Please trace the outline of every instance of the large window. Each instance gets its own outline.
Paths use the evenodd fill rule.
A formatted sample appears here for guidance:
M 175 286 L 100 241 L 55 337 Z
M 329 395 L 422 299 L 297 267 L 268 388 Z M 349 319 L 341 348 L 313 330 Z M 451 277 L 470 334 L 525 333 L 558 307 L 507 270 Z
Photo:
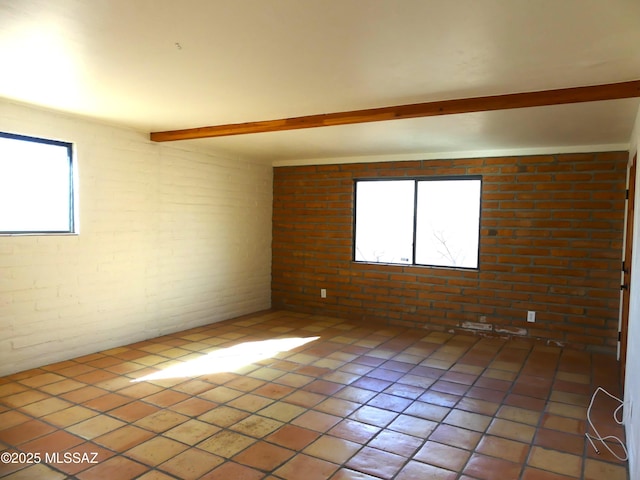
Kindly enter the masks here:
M 465 177 L 357 180 L 355 186 L 355 225 L 354 260 L 360 262 L 439 266 L 478 269 L 481 186 L 481 178 L 474 176 Z
M 72 144 L 63 142 L 10 134 L 0 132 L 0 234 L 74 233 L 74 208 Z

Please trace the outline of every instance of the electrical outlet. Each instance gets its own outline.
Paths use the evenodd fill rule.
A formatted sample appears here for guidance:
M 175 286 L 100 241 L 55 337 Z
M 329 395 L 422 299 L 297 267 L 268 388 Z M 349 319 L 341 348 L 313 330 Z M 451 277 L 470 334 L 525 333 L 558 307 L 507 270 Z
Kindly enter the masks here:
M 535 311 L 528 311 L 527 316 L 527 322 L 532 323 L 536 322 L 535 321 L 536 313 Z
M 321 298 L 327 298 L 327 290 L 323 288 L 322 288 L 320 292 Z

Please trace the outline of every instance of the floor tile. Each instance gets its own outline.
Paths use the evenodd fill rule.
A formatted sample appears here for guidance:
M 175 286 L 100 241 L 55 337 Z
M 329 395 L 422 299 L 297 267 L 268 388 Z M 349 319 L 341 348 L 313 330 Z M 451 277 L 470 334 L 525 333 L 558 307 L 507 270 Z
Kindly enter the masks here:
M 246 394 L 241 396 L 234 399 L 227 403 L 228 406 L 242 410 L 250 412 L 255 412 L 264 408 L 274 402 L 274 400 L 257 395 L 250 394 Z
M 143 398 L 158 392 L 162 391 L 162 388 L 147 382 L 132 383 L 130 382 L 129 386 L 117 391 L 120 395 L 124 395 L 131 398 Z
M 374 475 L 384 479 L 391 479 L 402 467 L 406 460 L 404 457 L 388 452 L 368 447 L 364 447 L 347 462 L 346 466 L 354 470 Z
M 449 425 L 442 424 L 437 427 L 429 437 L 429 440 L 452 446 L 469 450 L 473 450 L 480 440 L 482 436 L 481 433 Z
M 450 470 L 459 472 L 469 459 L 471 453 L 466 450 L 432 441 L 428 441 L 424 445 L 416 454 L 413 458 L 418 461 Z
M 136 478 L 149 469 L 148 467 L 122 456 L 115 456 L 103 462 L 78 474 L 77 478 L 81 480 L 103 480 L 108 478 L 112 479 L 125 480 Z
M 63 480 L 67 478 L 65 474 L 58 472 L 44 464 L 36 464 L 20 470 L 12 474 L 7 476 L 7 480 L 30 480 L 35 479 L 58 480 Z
M 202 478 L 203 475 L 224 462 L 224 459 L 210 453 L 194 448 L 192 448 L 176 455 L 172 458 L 161 464 L 158 468 L 176 476 L 181 479 L 186 480 L 196 480 Z
M 194 417 L 204 414 L 204 413 L 212 410 L 218 405 L 212 402 L 195 397 L 189 397 L 189 398 L 171 406 L 168 408 L 171 410 L 187 416 Z
M 586 432 L 586 420 L 578 420 L 574 418 L 569 418 L 561 416 L 549 414 L 544 414 L 542 421 L 542 426 L 545 428 L 571 434 L 582 435 Z
M 66 379 L 62 376 L 54 373 L 44 373 L 42 374 L 28 377 L 24 379 L 20 380 L 20 383 L 29 387 L 34 388 L 39 387 L 56 382 Z
M 566 453 L 571 453 L 577 455 L 582 455 L 585 447 L 585 437 L 580 435 L 575 435 L 548 429 L 539 428 L 536 433 L 533 444 L 546 448 L 560 451 Z
M 243 392 L 229 388 L 225 386 L 219 386 L 210 389 L 197 395 L 198 397 L 217 403 L 225 403 L 244 394 Z
M 173 390 L 181 392 L 186 393 L 190 395 L 197 395 L 211 389 L 212 385 L 199 379 L 195 378 L 174 387 Z
M 370 424 L 379 427 L 385 427 L 399 415 L 395 412 L 366 405 L 352 413 L 349 418 L 359 422 Z
M 108 381 L 117 377 L 117 375 L 105 371 L 99 370 L 96 370 L 83 374 L 74 377 L 76 381 L 82 382 L 88 384 L 92 384 L 98 386 L 102 382 Z
M 127 456 L 147 465 L 152 466 L 157 466 L 180 453 L 189 447 L 179 442 L 166 438 L 158 436 L 136 446 L 126 452 Z
M 178 332 L 0 378 L 0 449 L 14 451 L 99 452 L 100 464 L 14 465 L 0 464 L 0 477 L 11 479 L 51 478 L 168 480 L 174 478 L 214 480 L 299 480 L 302 471 L 306 480 L 408 480 L 412 479 L 483 480 L 564 480 L 591 479 L 626 480 L 627 466 L 605 450 L 598 456 L 584 438 L 586 407 L 597 384 L 621 396 L 617 364 L 610 356 L 526 342 L 353 322 L 325 316 L 279 311 L 269 311 Z M 288 337 L 319 336 L 314 342 L 241 367 L 233 372 L 210 373 L 198 377 L 142 380 L 151 373 L 237 344 Z M 600 432 L 624 437 L 624 430 L 611 419 L 617 402 L 598 397 L 590 413 Z
M 240 377 L 226 383 L 225 386 L 230 388 L 244 392 L 250 392 L 264 385 L 265 383 L 264 381 L 253 378 L 247 377 Z
M 124 422 L 105 416 L 97 416 L 86 420 L 72 426 L 67 429 L 70 432 L 89 440 L 119 428 L 124 425 Z
M 534 426 L 538 425 L 541 416 L 540 412 L 525 409 L 507 405 L 501 406 L 496 414 L 497 417 Z
M 551 414 L 582 420 L 586 418 L 587 409 L 583 407 L 579 406 L 570 405 L 554 402 L 548 402 L 547 408 L 546 410 Z M 612 409 L 607 411 L 613 411 L 615 408 Z
M 125 425 L 125 426 L 95 438 L 92 440 L 96 443 L 104 446 L 115 451 L 123 452 L 153 437 L 153 433 L 135 426 L 129 425 Z
M 197 447 L 219 456 L 226 458 L 230 458 L 246 448 L 250 445 L 256 442 L 256 439 L 239 433 L 225 430 L 217 433 L 202 442 Z
M 324 480 L 329 478 L 337 470 L 338 465 L 319 459 L 302 454 L 298 454 L 274 472 L 277 477 L 287 480 L 299 480 L 300 476 L 300 472 L 304 472 L 304 476 L 305 480 Z
M 487 433 L 498 436 L 526 443 L 530 443 L 535 435 L 535 428 L 531 426 L 498 418 L 496 418 L 491 423 L 487 431 Z
M 466 475 L 483 480 L 508 479 L 518 479 L 522 468 L 521 464 L 479 454 L 473 454 L 469 460 L 463 471 Z
M 166 474 L 159 471 L 150 471 L 137 478 L 136 480 L 175 480 L 175 477 L 171 475 Z
M 190 398 L 187 394 L 170 390 L 166 390 L 150 395 L 144 398 L 145 402 L 162 407 L 168 407 L 175 404 Z
M 2 399 L 2 403 L 10 407 L 23 407 L 32 403 L 38 402 L 42 400 L 46 400 L 47 398 L 51 398 L 51 395 L 48 395 L 37 390 L 25 390 L 25 391 L 4 397 Z
M 294 451 L 265 442 L 261 441 L 250 446 L 232 458 L 235 462 L 263 471 L 270 471 L 275 469 L 291 458 L 295 453 Z
M 92 399 L 103 396 L 109 393 L 106 390 L 90 385 L 62 394 L 60 397 L 71 402 L 80 403 L 85 402 Z
M 252 415 L 228 427 L 233 430 L 255 438 L 261 438 L 273 432 L 282 426 L 284 423 L 257 415 Z
M 160 410 L 158 406 L 151 405 L 141 401 L 132 401 L 132 402 L 112 410 L 108 413 L 110 415 L 127 422 L 133 422 L 152 414 Z
M 253 393 L 260 396 L 276 400 L 281 399 L 294 391 L 293 387 L 290 387 L 273 383 L 268 383 L 254 390 Z
M 356 452 L 361 448 L 360 444 L 328 435 L 324 435 L 305 448 L 303 452 L 308 455 L 325 460 L 337 464 L 343 464 Z
M 525 467 L 521 480 L 576 480 L 576 477 L 570 477 L 563 475 L 558 474 L 548 471 L 538 469 L 531 467 Z
M 503 401 L 503 404 L 519 407 L 525 409 L 542 412 L 546 405 L 546 401 L 543 399 L 526 396 L 513 393 L 509 393 Z
M 325 395 L 323 395 L 311 392 L 307 392 L 302 390 L 299 390 L 285 397 L 285 401 L 292 404 L 307 408 L 311 408 L 318 404 L 327 398 Z
M 264 473 L 262 472 L 243 465 L 242 465 L 229 461 L 212 470 L 211 472 L 201 477 L 201 480 L 260 480 L 264 478 Z
M 81 472 L 87 470 L 92 467 L 106 461 L 116 454 L 92 442 L 86 442 L 69 448 L 63 452 L 56 450 L 64 463 L 57 463 L 55 467 L 71 476 L 76 476 Z M 68 457 L 69 455 L 72 460 L 70 463 L 65 463 Z
M 21 445 L 21 450 L 28 452 L 40 453 L 44 456 L 45 453 L 61 452 L 77 445 L 84 443 L 84 439 L 68 433 L 62 430 L 58 430 Z
M 71 379 L 64 379 L 64 380 L 38 387 L 40 388 L 38 389 L 51 395 L 58 395 L 72 391 L 80 388 L 86 385 L 85 384 Z
M 284 426 L 267 437 L 266 440 L 271 442 L 293 450 L 300 451 L 320 436 L 320 433 L 293 425 L 284 425 Z
M 431 465 L 415 461 L 411 461 L 405 465 L 395 478 L 395 480 L 422 480 L 426 479 L 433 480 L 457 480 L 457 473 L 452 471 L 447 470 Z
M 368 443 L 368 446 L 400 455 L 409 459 L 423 443 L 423 438 L 418 437 L 394 431 L 384 430 L 378 434 L 375 438 Z
M 386 427 L 391 430 L 408 434 L 420 438 L 427 438 L 432 431 L 438 426 L 438 423 L 432 421 L 414 417 L 409 415 L 400 415 Z
M 224 406 L 221 406 L 214 409 L 209 410 L 198 417 L 199 420 L 221 427 L 228 427 L 251 415 L 250 413 L 233 408 Z
M 303 387 L 305 391 L 326 395 L 332 395 L 336 393 L 345 386 L 338 383 L 331 382 L 324 380 L 315 380 L 311 382 Z
M 613 480 L 627 480 L 627 469 L 621 465 L 617 465 L 587 458 L 585 465 L 584 472 L 584 480 L 598 480 L 602 479 Z
M 0 431 L 0 442 L 3 442 L 9 445 L 19 445 L 29 441 L 33 440 L 51 432 L 55 431 L 55 428 L 41 421 L 34 419 Z
M 142 418 L 136 421 L 135 425 L 157 433 L 160 433 L 165 431 L 188 420 L 188 417 L 168 409 L 163 409 Z
M 263 367 L 253 371 L 248 375 L 254 378 L 266 381 L 271 381 L 285 374 L 285 372 L 281 370 L 274 368 Z
M 456 409 L 453 409 L 443 421 L 444 423 L 457 426 L 476 431 L 481 432 L 485 431 L 492 419 L 492 418 L 488 416 Z
M 2 430 L 7 429 L 19 424 L 24 423 L 32 419 L 26 415 L 25 415 L 18 411 L 14 410 L 10 410 L 0 414 L 0 423 Z
M 529 452 L 529 444 L 522 443 L 495 436 L 485 435 L 481 440 L 476 449 L 477 452 L 487 455 L 518 463 L 523 463 L 525 460 Z
M 395 383 L 388 387 L 384 392 L 389 394 L 408 399 L 415 400 L 421 395 L 425 393 L 425 389 L 420 387 L 410 385 Z
M 385 393 L 380 393 L 366 403 L 370 406 L 377 407 L 383 409 L 388 410 L 399 413 L 405 410 L 412 402 L 411 400 L 405 398 L 387 394 Z
M 85 403 L 85 406 L 97 411 L 102 412 L 107 412 L 111 410 L 131 402 L 131 398 L 115 393 L 110 393 L 90 400 Z
M 407 408 L 402 412 L 408 415 L 438 422 L 442 421 L 450 412 L 450 408 L 449 408 L 420 401 L 415 401 Z
M 360 472 L 346 468 L 340 468 L 335 474 L 335 475 L 330 478 L 333 480 L 379 480 L 380 477 L 376 477 Z
M 453 407 L 460 401 L 461 397 L 457 395 L 447 394 L 447 393 L 431 390 L 426 392 L 418 398 L 423 402 L 439 406 L 448 407 Z
M 342 417 L 346 417 L 361 406 L 359 403 L 332 397 L 331 396 L 314 407 L 314 410 Z
M 294 373 L 289 373 L 279 377 L 275 381 L 276 383 L 291 387 L 298 388 L 310 383 L 314 380 L 313 377 L 298 374 Z
M 309 411 L 295 418 L 291 423 L 294 425 L 322 433 L 330 429 L 342 420 L 340 417 L 321 412 L 313 411 Z
M 348 386 L 343 389 L 335 394 L 335 397 L 359 403 L 365 403 L 376 395 L 376 393 L 365 389 L 359 388 L 352 386 Z
M 456 409 L 489 416 L 493 416 L 501 406 L 500 402 L 502 398 L 499 398 L 495 401 L 484 400 L 479 398 L 472 398 L 471 395 L 472 392 L 468 392 L 468 396 L 461 399 L 456 406 Z
M 12 381 L 5 377 L 1 379 L 2 383 L 0 383 L 0 398 L 6 397 L 22 392 L 29 390 L 29 388 L 15 381 Z
M 582 458 L 576 455 L 564 453 L 535 446 L 532 448 L 529 461 L 529 465 L 545 470 L 569 476 L 577 477 L 581 475 L 582 462 Z
M 28 465 L 22 464 L 17 461 L 15 462 L 11 461 L 4 461 L 0 462 L 0 478 L 7 478 L 13 475 L 18 476 L 22 475 L 22 478 L 25 478 L 23 473 L 20 472 L 28 468 Z M 19 453 L 14 450 L 8 450 L 10 454 Z M 4 449 L 2 449 L 2 453 L 4 453 Z

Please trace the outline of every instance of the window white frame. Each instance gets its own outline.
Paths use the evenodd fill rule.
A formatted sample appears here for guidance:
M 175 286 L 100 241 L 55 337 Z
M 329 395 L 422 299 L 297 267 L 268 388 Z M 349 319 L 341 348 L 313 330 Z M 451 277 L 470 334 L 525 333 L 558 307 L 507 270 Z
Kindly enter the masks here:
M 76 233 L 74 190 L 74 173 L 73 150 L 71 143 L 16 134 L 0 132 L 0 235 L 41 234 L 67 234 Z
M 458 176 L 454 177 L 416 177 L 357 179 L 354 185 L 354 199 L 353 254 L 352 259 L 356 262 L 445 267 L 471 269 L 479 269 L 480 224 L 482 187 L 482 176 Z

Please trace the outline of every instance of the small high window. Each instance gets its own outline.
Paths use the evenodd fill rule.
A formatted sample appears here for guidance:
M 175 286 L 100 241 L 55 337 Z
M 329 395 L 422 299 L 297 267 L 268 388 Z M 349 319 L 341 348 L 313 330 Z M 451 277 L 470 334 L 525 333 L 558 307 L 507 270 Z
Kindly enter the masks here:
M 355 186 L 355 221 L 354 260 L 360 262 L 452 267 L 478 269 L 481 186 L 481 178 L 474 176 L 465 177 L 357 180 Z
M 0 234 L 28 234 L 75 233 L 74 214 L 73 165 L 72 145 L 69 143 L 0 132 Z

